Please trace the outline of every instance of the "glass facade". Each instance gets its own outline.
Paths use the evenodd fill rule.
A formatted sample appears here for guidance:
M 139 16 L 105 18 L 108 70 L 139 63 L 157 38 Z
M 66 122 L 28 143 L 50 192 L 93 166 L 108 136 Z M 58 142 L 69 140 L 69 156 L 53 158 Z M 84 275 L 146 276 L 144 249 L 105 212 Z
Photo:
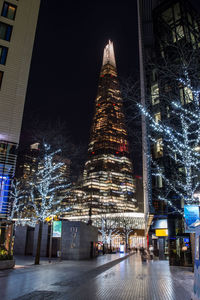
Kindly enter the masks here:
M 110 41 L 104 51 L 103 65 L 101 70 L 97 95 L 95 102 L 95 112 L 92 125 L 90 141 L 88 149 L 88 159 L 86 162 L 83 177 L 83 189 L 86 195 L 84 201 L 92 210 L 92 214 L 98 213 L 100 207 L 108 211 L 113 212 L 122 210 L 132 212 L 136 210 L 135 189 L 133 178 L 132 164 L 129 155 L 129 149 L 123 109 L 123 104 L 118 81 L 114 55 L 113 45 Z
M 16 144 L 0 141 L 0 218 L 6 218 L 9 212 L 10 207 L 9 198 L 9 194 L 11 179 L 13 178 L 15 169 L 16 159 L 17 155 L 16 154 Z

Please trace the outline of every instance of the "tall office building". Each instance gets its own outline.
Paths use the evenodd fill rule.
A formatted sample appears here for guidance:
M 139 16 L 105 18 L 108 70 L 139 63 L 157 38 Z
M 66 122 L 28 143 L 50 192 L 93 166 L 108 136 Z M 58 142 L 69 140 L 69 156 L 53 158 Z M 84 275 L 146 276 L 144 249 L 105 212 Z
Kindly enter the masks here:
M 17 149 L 19 141 L 22 119 L 27 86 L 33 46 L 37 22 L 40 3 L 40 0 L 10 0 L 6 1 L 0 0 L 0 220 L 5 220 L 9 212 L 9 190 L 11 181 L 14 174 L 17 155 Z
M 82 180 L 79 182 L 79 186 L 75 186 L 72 190 L 73 211 L 66 213 L 65 218 L 73 220 L 83 220 L 87 221 L 91 218 L 95 220 L 101 217 L 101 215 L 106 213 L 107 217 L 118 217 L 122 214 L 132 219 L 139 229 L 144 229 L 144 213 L 139 211 L 135 194 L 135 185 L 133 175 L 132 163 L 130 159 L 127 132 L 125 124 L 125 119 L 123 111 L 123 101 L 121 96 L 117 74 L 113 44 L 110 40 L 104 49 L 102 66 L 100 74 L 97 96 L 95 102 L 95 108 L 88 149 L 88 158 L 85 164 Z
M 101 210 L 107 209 L 111 212 L 122 211 L 127 211 L 132 212 L 136 210 L 135 189 L 133 178 L 133 174 L 132 165 L 129 154 L 129 150 L 123 110 L 123 102 L 121 96 L 117 74 L 113 44 L 110 40 L 104 49 L 103 62 L 101 70 L 97 95 L 95 103 L 95 110 L 91 132 L 90 142 L 88 149 L 88 159 L 86 162 L 83 177 L 83 189 L 86 194 L 85 204 L 92 210 L 92 214 L 96 214 Z
M 191 101 L 192 97 L 191 92 L 186 88 L 179 84 L 165 72 L 159 71 L 158 65 L 163 66 L 167 62 L 171 66 L 179 68 L 182 66 L 178 49 L 182 51 L 187 51 L 189 57 L 189 52 L 199 53 L 199 33 L 200 27 L 198 15 L 192 7 L 189 1 L 177 0 L 158 1 L 148 0 L 143 1 L 138 1 L 139 9 L 140 35 L 140 57 L 141 79 L 141 87 L 143 94 L 143 104 L 148 104 L 156 121 L 173 126 L 179 123 L 171 112 L 173 109 L 171 102 L 175 99 L 183 105 L 187 107 Z M 167 190 L 167 185 L 162 176 L 152 177 L 152 202 L 154 210 L 154 224 L 152 228 L 156 231 L 163 233 L 154 240 L 158 244 L 154 245 L 160 249 L 160 258 L 165 258 L 169 256 L 171 264 L 185 264 L 190 262 L 190 246 L 183 256 L 181 250 L 185 245 L 185 241 L 189 241 L 189 237 L 185 232 L 183 218 L 169 207 L 165 202 L 160 200 L 159 195 L 165 195 L 168 191 L 168 196 L 174 204 L 182 209 L 185 201 L 173 192 Z M 168 154 L 164 139 L 162 135 L 153 133 L 155 142 L 151 145 L 152 155 L 153 159 L 165 175 L 171 182 L 175 182 L 177 176 L 184 177 L 183 166 L 175 162 Z M 147 68 L 147 62 L 150 57 L 157 67 Z M 165 236 L 168 227 L 169 238 Z

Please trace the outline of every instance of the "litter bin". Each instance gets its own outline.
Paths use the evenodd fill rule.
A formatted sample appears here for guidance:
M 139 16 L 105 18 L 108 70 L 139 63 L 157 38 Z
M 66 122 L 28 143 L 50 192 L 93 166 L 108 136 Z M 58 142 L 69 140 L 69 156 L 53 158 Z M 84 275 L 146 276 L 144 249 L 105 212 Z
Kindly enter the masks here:
M 192 300 L 200 300 L 200 225 L 196 227 L 195 234 L 195 251 L 194 268 L 194 284 L 193 289 Z

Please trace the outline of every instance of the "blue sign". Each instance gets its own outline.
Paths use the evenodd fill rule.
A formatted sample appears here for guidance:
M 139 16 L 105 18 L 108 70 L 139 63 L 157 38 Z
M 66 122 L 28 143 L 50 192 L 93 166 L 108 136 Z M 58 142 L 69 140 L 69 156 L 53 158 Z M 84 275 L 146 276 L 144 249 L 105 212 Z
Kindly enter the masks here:
M 0 175 L 0 214 L 6 214 L 8 211 L 8 198 L 9 194 L 10 180 L 9 176 Z
M 194 232 L 196 227 L 192 226 L 195 222 L 199 220 L 199 206 L 195 205 L 185 205 L 184 208 L 184 214 L 185 218 L 186 228 L 185 232 L 189 233 L 190 232 Z

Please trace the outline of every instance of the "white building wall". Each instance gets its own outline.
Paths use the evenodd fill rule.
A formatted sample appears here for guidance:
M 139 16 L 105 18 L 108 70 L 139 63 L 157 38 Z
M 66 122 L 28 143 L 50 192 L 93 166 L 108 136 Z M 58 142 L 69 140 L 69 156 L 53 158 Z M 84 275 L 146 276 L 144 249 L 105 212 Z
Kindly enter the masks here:
M 0 39 L 0 45 L 8 47 L 8 54 L 5 66 L 0 64 L 0 71 L 4 72 L 0 93 L 0 140 L 16 143 L 18 143 L 20 134 L 23 112 L 27 86 L 32 53 L 39 9 L 40 0 L 7 0 L 6 2 L 17 6 L 15 20 L 11 20 L 0 15 L 0 21 L 12 25 L 13 29 L 10 42 Z M 0 14 L 1 14 L 4 1 L 0 0 Z

